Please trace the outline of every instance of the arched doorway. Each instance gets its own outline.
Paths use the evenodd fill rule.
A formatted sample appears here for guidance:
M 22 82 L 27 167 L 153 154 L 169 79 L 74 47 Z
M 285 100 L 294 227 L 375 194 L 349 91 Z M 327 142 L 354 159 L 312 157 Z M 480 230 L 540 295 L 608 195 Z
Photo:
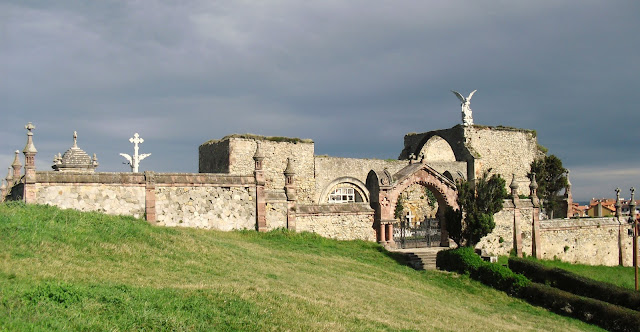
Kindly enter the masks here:
M 381 172 L 373 170 L 369 172 L 366 185 L 370 193 L 370 200 L 371 206 L 375 211 L 374 228 L 376 232 L 378 242 L 388 247 L 395 248 L 396 244 L 393 237 L 394 231 L 394 225 L 398 221 L 395 217 L 395 210 L 399 198 L 406 189 L 414 185 L 420 185 L 430 190 L 437 201 L 438 209 L 435 217 L 439 220 L 440 232 L 440 246 L 448 246 L 449 241 L 444 218 L 444 211 L 447 206 L 457 208 L 456 198 L 457 194 L 455 183 L 426 164 L 418 163 L 409 165 L 392 176 L 386 169 Z

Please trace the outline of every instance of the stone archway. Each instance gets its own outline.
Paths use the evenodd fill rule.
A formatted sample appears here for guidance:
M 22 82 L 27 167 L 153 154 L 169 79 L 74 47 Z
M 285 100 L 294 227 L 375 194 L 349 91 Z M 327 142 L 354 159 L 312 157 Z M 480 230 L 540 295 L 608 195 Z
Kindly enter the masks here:
M 438 215 L 441 226 L 441 246 L 448 246 L 448 236 L 444 219 L 444 209 L 448 206 L 458 208 L 456 200 L 457 194 L 455 183 L 426 164 L 419 163 L 409 165 L 392 176 L 386 169 L 382 172 L 370 171 L 366 184 L 370 194 L 371 207 L 376 211 L 374 225 L 378 242 L 388 247 L 395 247 L 393 236 L 394 211 L 399 196 L 406 188 L 413 184 L 420 184 L 433 192 L 438 202 L 439 208 Z

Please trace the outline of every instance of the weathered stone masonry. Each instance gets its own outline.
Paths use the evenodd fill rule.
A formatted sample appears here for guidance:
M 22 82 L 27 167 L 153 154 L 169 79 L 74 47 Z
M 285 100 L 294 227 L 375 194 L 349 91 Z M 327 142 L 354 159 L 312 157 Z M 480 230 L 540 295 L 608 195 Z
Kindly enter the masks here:
M 199 173 L 93 173 L 97 163 L 96 157 L 89 158 L 78 147 L 68 150 L 70 158 L 57 158 L 57 171 L 35 171 L 36 150 L 33 141 L 33 126 L 29 123 L 27 144 L 23 151 L 25 158 L 25 174 L 20 176 L 20 163 L 17 157 L 12 165 L 1 197 L 82 210 L 144 217 L 152 224 L 225 230 L 250 229 L 265 231 L 281 227 L 296 231 L 310 231 L 331 238 L 376 241 L 393 248 L 393 210 L 398 197 L 405 189 L 420 186 L 428 188 L 437 198 L 437 217 L 442 218 L 442 208 L 455 205 L 455 181 L 459 179 L 473 180 L 489 169 L 511 181 L 512 199 L 506 200 L 503 211 L 495 215 L 496 229 L 477 245 L 492 254 L 508 254 L 512 249 L 519 255 L 527 254 L 542 258 L 553 258 L 590 264 L 627 265 L 631 263 L 631 240 L 626 234 L 628 225 L 611 218 L 582 220 L 557 219 L 539 221 L 539 204 L 535 198 L 535 185 L 526 176 L 530 163 L 541 154 L 533 131 L 500 127 L 468 126 L 406 135 L 404 148 L 398 160 L 340 158 L 314 155 L 314 143 L 310 140 L 278 137 L 274 138 L 251 135 L 233 135 L 201 145 L 199 151 Z M 357 199 L 348 203 L 330 204 L 329 197 L 338 188 L 351 190 Z M 442 245 L 448 245 L 449 241 L 442 223 Z M 88 164 L 81 167 L 72 163 L 82 156 Z M 535 199 L 521 199 L 517 197 L 528 194 Z

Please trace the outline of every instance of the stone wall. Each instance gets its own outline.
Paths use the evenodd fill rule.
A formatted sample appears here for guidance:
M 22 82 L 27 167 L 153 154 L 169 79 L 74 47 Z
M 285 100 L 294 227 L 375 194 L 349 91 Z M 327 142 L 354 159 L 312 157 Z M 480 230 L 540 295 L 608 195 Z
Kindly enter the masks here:
M 374 211 L 365 203 L 361 204 L 325 204 L 299 205 L 296 217 L 297 231 L 304 231 L 313 232 L 325 237 L 334 238 L 340 240 L 355 240 L 376 241 L 375 232 L 373 228 L 374 216 Z
M 511 199 L 504 200 L 502 210 L 494 215 L 495 227 L 493 231 L 482 239 L 476 247 L 484 250 L 491 255 L 509 255 L 514 246 L 514 216 L 515 210 L 514 205 Z M 532 228 L 533 206 L 530 200 L 520 200 L 518 203 L 519 222 L 523 248 L 523 252 L 529 256 L 532 252 Z
M 522 129 L 499 127 L 470 126 L 463 128 L 467 146 L 480 156 L 476 161 L 476 177 L 480 176 L 485 170 L 491 169 L 495 173 L 499 174 L 506 180 L 508 186 L 513 173 L 515 173 L 519 188 L 518 193 L 528 195 L 530 181 L 526 176 L 529 171 L 532 161 L 541 156 L 538 150 L 537 140 L 534 131 Z
M 544 220 L 540 222 L 541 232 L 542 259 L 559 259 L 566 262 L 596 265 L 604 265 L 613 266 L 619 264 L 620 256 L 620 243 L 622 248 L 622 259 L 625 266 L 632 266 L 632 237 L 627 235 L 628 225 L 619 223 L 614 217 L 604 218 L 560 219 Z
M 53 205 L 65 209 L 71 208 L 82 211 L 96 211 L 114 215 L 129 215 L 138 218 L 143 218 L 145 211 L 145 186 L 127 186 L 112 184 L 81 183 L 61 184 L 44 184 L 36 183 L 36 203 Z
M 265 157 L 263 164 L 264 176 L 266 181 L 265 186 L 265 192 L 283 190 L 285 182 L 284 171 L 287 164 L 287 158 L 291 158 L 293 168 L 295 172 L 295 183 L 297 187 L 298 201 L 302 203 L 312 203 L 315 192 L 314 167 L 314 146 L 313 141 L 293 138 L 269 137 L 250 135 L 231 135 L 217 141 L 209 141 L 200 146 L 200 173 L 224 171 L 225 157 L 228 161 L 228 173 L 232 175 L 249 175 L 254 173 L 254 163 L 253 156 L 259 141 L 261 145 L 261 150 Z
M 495 173 L 500 174 L 509 184 L 514 172 L 516 176 L 516 180 L 519 186 L 519 194 L 528 195 L 529 191 L 529 180 L 526 176 L 534 159 L 543 156 L 539 150 L 535 131 L 523 129 L 504 127 L 490 127 L 477 125 L 465 127 L 458 125 L 451 128 L 421 133 L 411 133 L 404 136 L 404 148 L 398 159 L 408 159 L 410 154 L 428 156 L 427 163 L 449 160 L 453 154 L 457 162 L 466 162 L 465 174 L 466 178 L 477 178 L 486 170 L 491 169 Z
M 315 192 L 314 203 L 327 203 L 327 196 L 332 186 L 337 184 L 335 180 L 342 178 L 354 178 L 361 182 L 361 184 L 365 184 L 369 171 L 374 170 L 383 171 L 386 167 L 392 175 L 407 165 L 407 161 L 372 159 L 366 159 L 346 158 L 323 156 L 316 156 L 314 160 L 315 164 L 315 169 L 314 173 L 315 181 Z M 363 188 L 365 192 L 367 188 Z
M 227 231 L 238 229 L 255 229 L 256 225 L 255 208 L 255 189 L 246 187 L 226 187 L 212 186 L 192 187 L 182 186 L 178 187 L 170 186 L 157 186 L 155 193 L 156 200 L 155 202 L 157 221 L 159 225 L 168 226 L 175 226 L 222 230 Z

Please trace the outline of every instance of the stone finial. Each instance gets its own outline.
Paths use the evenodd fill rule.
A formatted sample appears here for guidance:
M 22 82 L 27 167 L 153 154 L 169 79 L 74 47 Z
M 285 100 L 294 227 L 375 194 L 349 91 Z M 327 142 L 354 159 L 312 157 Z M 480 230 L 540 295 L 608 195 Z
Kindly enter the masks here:
M 258 171 L 262 170 L 263 166 L 263 160 L 265 159 L 265 155 L 263 153 L 261 149 L 261 144 L 260 142 L 256 142 L 256 150 L 254 154 L 253 158 L 255 162 L 255 170 L 259 170 Z
M 569 174 L 570 174 L 570 170 L 567 169 L 566 172 L 567 185 L 565 189 L 565 195 L 567 195 L 571 192 L 571 188 L 572 184 L 571 185 Z
M 12 166 L 13 170 L 13 178 L 16 179 L 20 178 L 20 170 L 22 166 L 20 162 L 19 153 L 20 153 L 19 150 L 16 150 L 14 160 L 11 166 Z
M 416 161 L 417 160 L 417 156 L 413 153 L 411 153 L 408 158 L 409 160 L 409 164 L 413 164 L 415 160 Z
M 74 131 L 73 136 L 73 144 L 72 148 L 78 148 L 77 143 L 77 137 L 78 139 L 77 131 Z
M 13 175 L 12 168 L 10 167 L 8 167 L 8 172 L 6 178 L 5 176 L 6 182 L 7 182 L 10 187 L 13 181 Z
M 295 174 L 295 170 L 294 172 L 291 161 L 291 158 L 287 158 L 287 165 L 284 171 L 284 173 L 287 177 L 289 175 L 293 175 Z
M 284 173 L 286 180 L 286 185 L 293 185 L 295 172 L 292 165 L 291 160 L 290 158 L 287 158 L 287 165 L 284 171 Z
M 33 143 L 33 134 L 32 130 L 36 128 L 30 121 L 25 127 L 28 131 L 27 135 L 28 137 L 27 143 L 23 151 L 23 153 L 37 153 L 37 151 Z
M 517 197 L 517 190 L 519 187 L 519 186 L 516 180 L 516 174 L 514 173 L 512 173 L 512 181 L 510 185 L 511 190 L 515 197 L 516 195 Z M 515 195 L 514 193 L 515 191 Z
M 99 164 L 97 158 L 97 156 L 94 152 L 92 160 L 92 166 L 95 168 L 99 166 Z

